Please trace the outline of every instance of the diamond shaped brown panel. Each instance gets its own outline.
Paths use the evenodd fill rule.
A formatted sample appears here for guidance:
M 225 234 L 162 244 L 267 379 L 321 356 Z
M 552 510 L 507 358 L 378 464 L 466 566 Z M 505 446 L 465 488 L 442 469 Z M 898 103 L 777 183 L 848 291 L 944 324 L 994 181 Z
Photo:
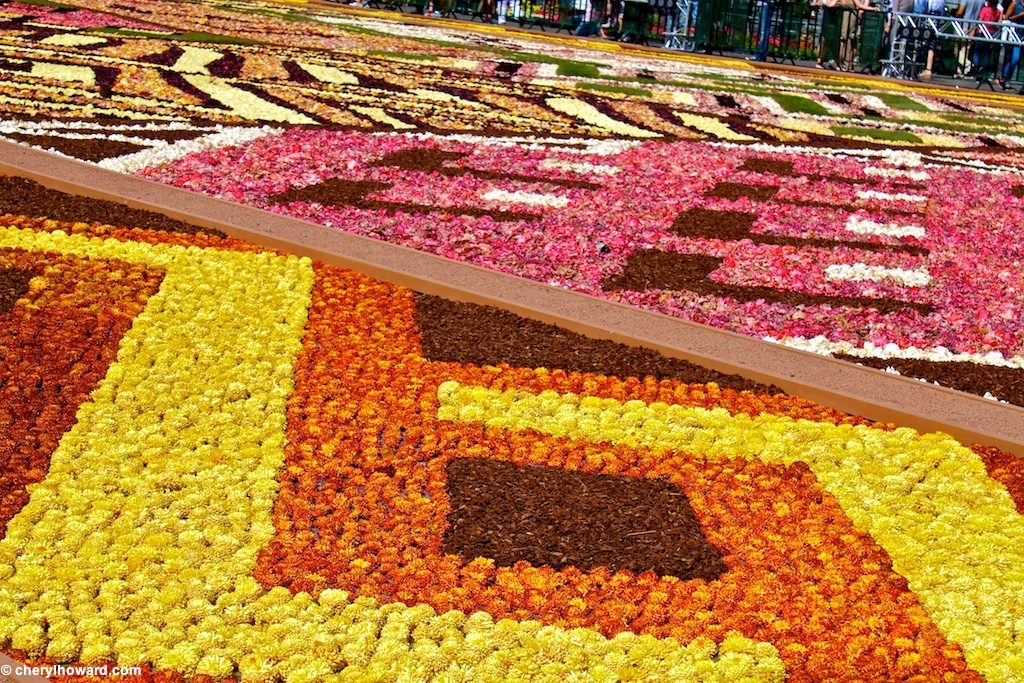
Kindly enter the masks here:
M 497 566 L 511 566 L 520 561 L 559 569 L 573 567 L 586 571 L 601 567 L 638 573 L 650 570 L 661 575 L 670 575 L 685 579 L 714 579 L 726 571 L 720 551 L 706 539 L 684 492 L 671 482 L 610 475 L 582 473 L 540 466 L 524 466 L 501 461 L 467 458 L 452 460 L 447 467 L 447 490 L 452 508 L 441 550 L 470 561 L 478 557 L 492 558 Z

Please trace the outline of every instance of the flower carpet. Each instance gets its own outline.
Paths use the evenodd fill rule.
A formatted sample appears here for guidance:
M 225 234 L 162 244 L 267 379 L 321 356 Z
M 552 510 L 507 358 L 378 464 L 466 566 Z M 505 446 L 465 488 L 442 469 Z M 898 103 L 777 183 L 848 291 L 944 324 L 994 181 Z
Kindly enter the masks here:
M 1024 681 L 1024 460 L 1011 453 L 840 412 L 768 386 L 642 349 L 588 338 L 498 309 L 436 297 L 119 204 L 60 193 L 14 175 L 0 178 L 0 650 L 26 663 L 140 667 L 141 674 L 55 679 L 175 683 L 369 681 Z M 663 55 L 580 41 L 300 3 L 40 0 L 0 3 L 0 137 L 113 170 L 606 299 L 1024 405 L 1024 272 L 1017 226 L 1024 222 L 1024 123 L 1011 98 L 751 68 L 718 59 Z
M 658 56 L 613 45 L 482 28 L 471 32 L 450 21 L 399 22 L 382 13 L 354 13 L 319 4 L 292 4 L 79 0 L 69 3 L 0 3 L 0 136 L 132 174 L 679 317 L 904 374 L 1012 403 L 1024 404 L 1024 298 L 1016 226 L 1022 224 L 1021 117 L 1011 98 L 937 90 L 912 90 L 896 83 L 745 69 L 725 60 Z
M 142 666 L 144 681 L 545 680 L 752 681 L 1021 680 L 1024 674 L 1019 625 L 1024 617 L 1024 460 L 1007 453 L 849 416 L 762 385 L 638 349 L 590 339 L 491 308 L 421 294 L 346 270 L 268 251 L 160 216 L 43 189 L 29 180 L 1 178 L 4 220 L 0 233 L 0 419 L 6 427 L 0 438 L 0 644 L 22 661 Z

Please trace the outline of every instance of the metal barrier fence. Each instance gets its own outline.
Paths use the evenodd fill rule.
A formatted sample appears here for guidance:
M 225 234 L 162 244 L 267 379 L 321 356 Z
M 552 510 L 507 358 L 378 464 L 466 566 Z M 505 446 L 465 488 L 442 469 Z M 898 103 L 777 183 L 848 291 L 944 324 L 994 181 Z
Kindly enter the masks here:
M 893 15 L 889 54 L 882 74 L 897 78 L 915 78 L 925 71 L 938 70 L 958 76 L 975 78 L 979 86 L 986 84 L 991 88 L 993 80 L 1003 82 L 1020 81 L 1021 54 L 1024 43 L 1024 26 L 1007 22 L 995 23 L 941 16 L 897 13 Z
M 975 78 L 979 85 L 1020 80 L 1024 45 L 1024 25 L 985 22 L 946 16 L 907 14 L 814 6 L 807 0 L 363 0 L 369 6 L 400 11 L 405 7 L 445 16 L 514 22 L 524 26 L 647 44 L 655 43 L 676 49 L 711 52 L 748 52 L 778 62 L 814 59 L 822 66 L 876 73 L 896 78 L 913 79 L 932 73 Z
M 456 18 L 463 15 L 471 20 L 511 22 L 544 30 L 566 31 L 580 35 L 600 35 L 625 42 L 663 44 L 677 21 L 676 0 L 363 0 L 363 6 L 401 11 L 406 7 L 422 13 Z
M 848 69 L 857 68 L 867 71 L 876 71 L 881 68 L 885 15 L 877 12 L 863 12 L 851 9 L 814 7 L 803 1 L 792 1 L 767 3 L 756 0 L 702 0 L 693 32 L 693 46 L 708 52 L 723 51 L 753 52 L 759 57 L 779 62 L 814 59 L 820 63 Z

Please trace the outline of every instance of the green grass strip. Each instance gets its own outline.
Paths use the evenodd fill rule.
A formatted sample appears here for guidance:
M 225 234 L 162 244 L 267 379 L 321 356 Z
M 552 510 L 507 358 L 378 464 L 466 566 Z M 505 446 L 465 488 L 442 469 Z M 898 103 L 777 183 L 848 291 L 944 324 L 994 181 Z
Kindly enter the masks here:
M 232 5 L 225 5 L 215 5 L 216 8 L 245 14 L 260 15 L 292 21 L 311 23 L 315 21 L 307 16 L 293 12 L 291 9 L 279 10 L 266 9 L 251 7 L 244 7 Z
M 103 27 L 91 30 L 100 33 L 118 35 L 130 37 L 151 38 L 173 41 L 199 42 L 246 45 L 255 45 L 259 42 L 250 39 L 203 32 L 187 32 L 183 33 L 165 32 L 160 32 L 112 27 Z
M 562 76 L 593 78 L 598 78 L 601 76 L 599 68 L 594 64 L 569 60 L 559 60 L 556 74 Z
M 642 97 L 652 97 L 652 91 L 646 89 L 624 86 L 611 85 L 598 83 L 579 83 L 577 87 L 583 89 L 603 92 L 616 93 L 633 96 Z
M 802 113 L 816 115 L 832 116 L 834 115 L 821 105 L 807 97 L 801 95 L 783 94 L 771 94 L 770 96 L 784 108 L 787 112 L 794 113 Z
M 62 9 L 79 9 L 71 5 L 61 3 L 50 0 L 18 0 L 23 4 L 50 7 Z
M 432 55 L 394 51 L 374 50 L 367 51 L 368 55 L 391 58 L 421 61 L 436 61 L 439 57 Z
M 865 128 L 850 126 L 835 125 L 830 127 L 836 135 L 864 138 L 875 140 L 895 142 L 914 143 L 921 143 L 922 139 L 915 134 L 907 131 L 897 130 Z
M 895 109 L 926 112 L 931 110 L 922 103 L 912 99 L 905 95 L 893 93 L 873 93 L 888 106 Z

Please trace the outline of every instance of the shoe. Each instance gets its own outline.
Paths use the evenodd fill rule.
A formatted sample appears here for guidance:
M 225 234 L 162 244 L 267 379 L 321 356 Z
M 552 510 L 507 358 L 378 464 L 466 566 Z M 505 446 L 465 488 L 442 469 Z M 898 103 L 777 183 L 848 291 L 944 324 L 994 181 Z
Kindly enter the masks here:
M 439 11 L 434 10 L 431 14 L 432 17 L 441 17 L 442 15 L 443 14 Z
M 506 23 L 506 17 L 502 15 L 497 17 L 497 24 L 501 25 Z

